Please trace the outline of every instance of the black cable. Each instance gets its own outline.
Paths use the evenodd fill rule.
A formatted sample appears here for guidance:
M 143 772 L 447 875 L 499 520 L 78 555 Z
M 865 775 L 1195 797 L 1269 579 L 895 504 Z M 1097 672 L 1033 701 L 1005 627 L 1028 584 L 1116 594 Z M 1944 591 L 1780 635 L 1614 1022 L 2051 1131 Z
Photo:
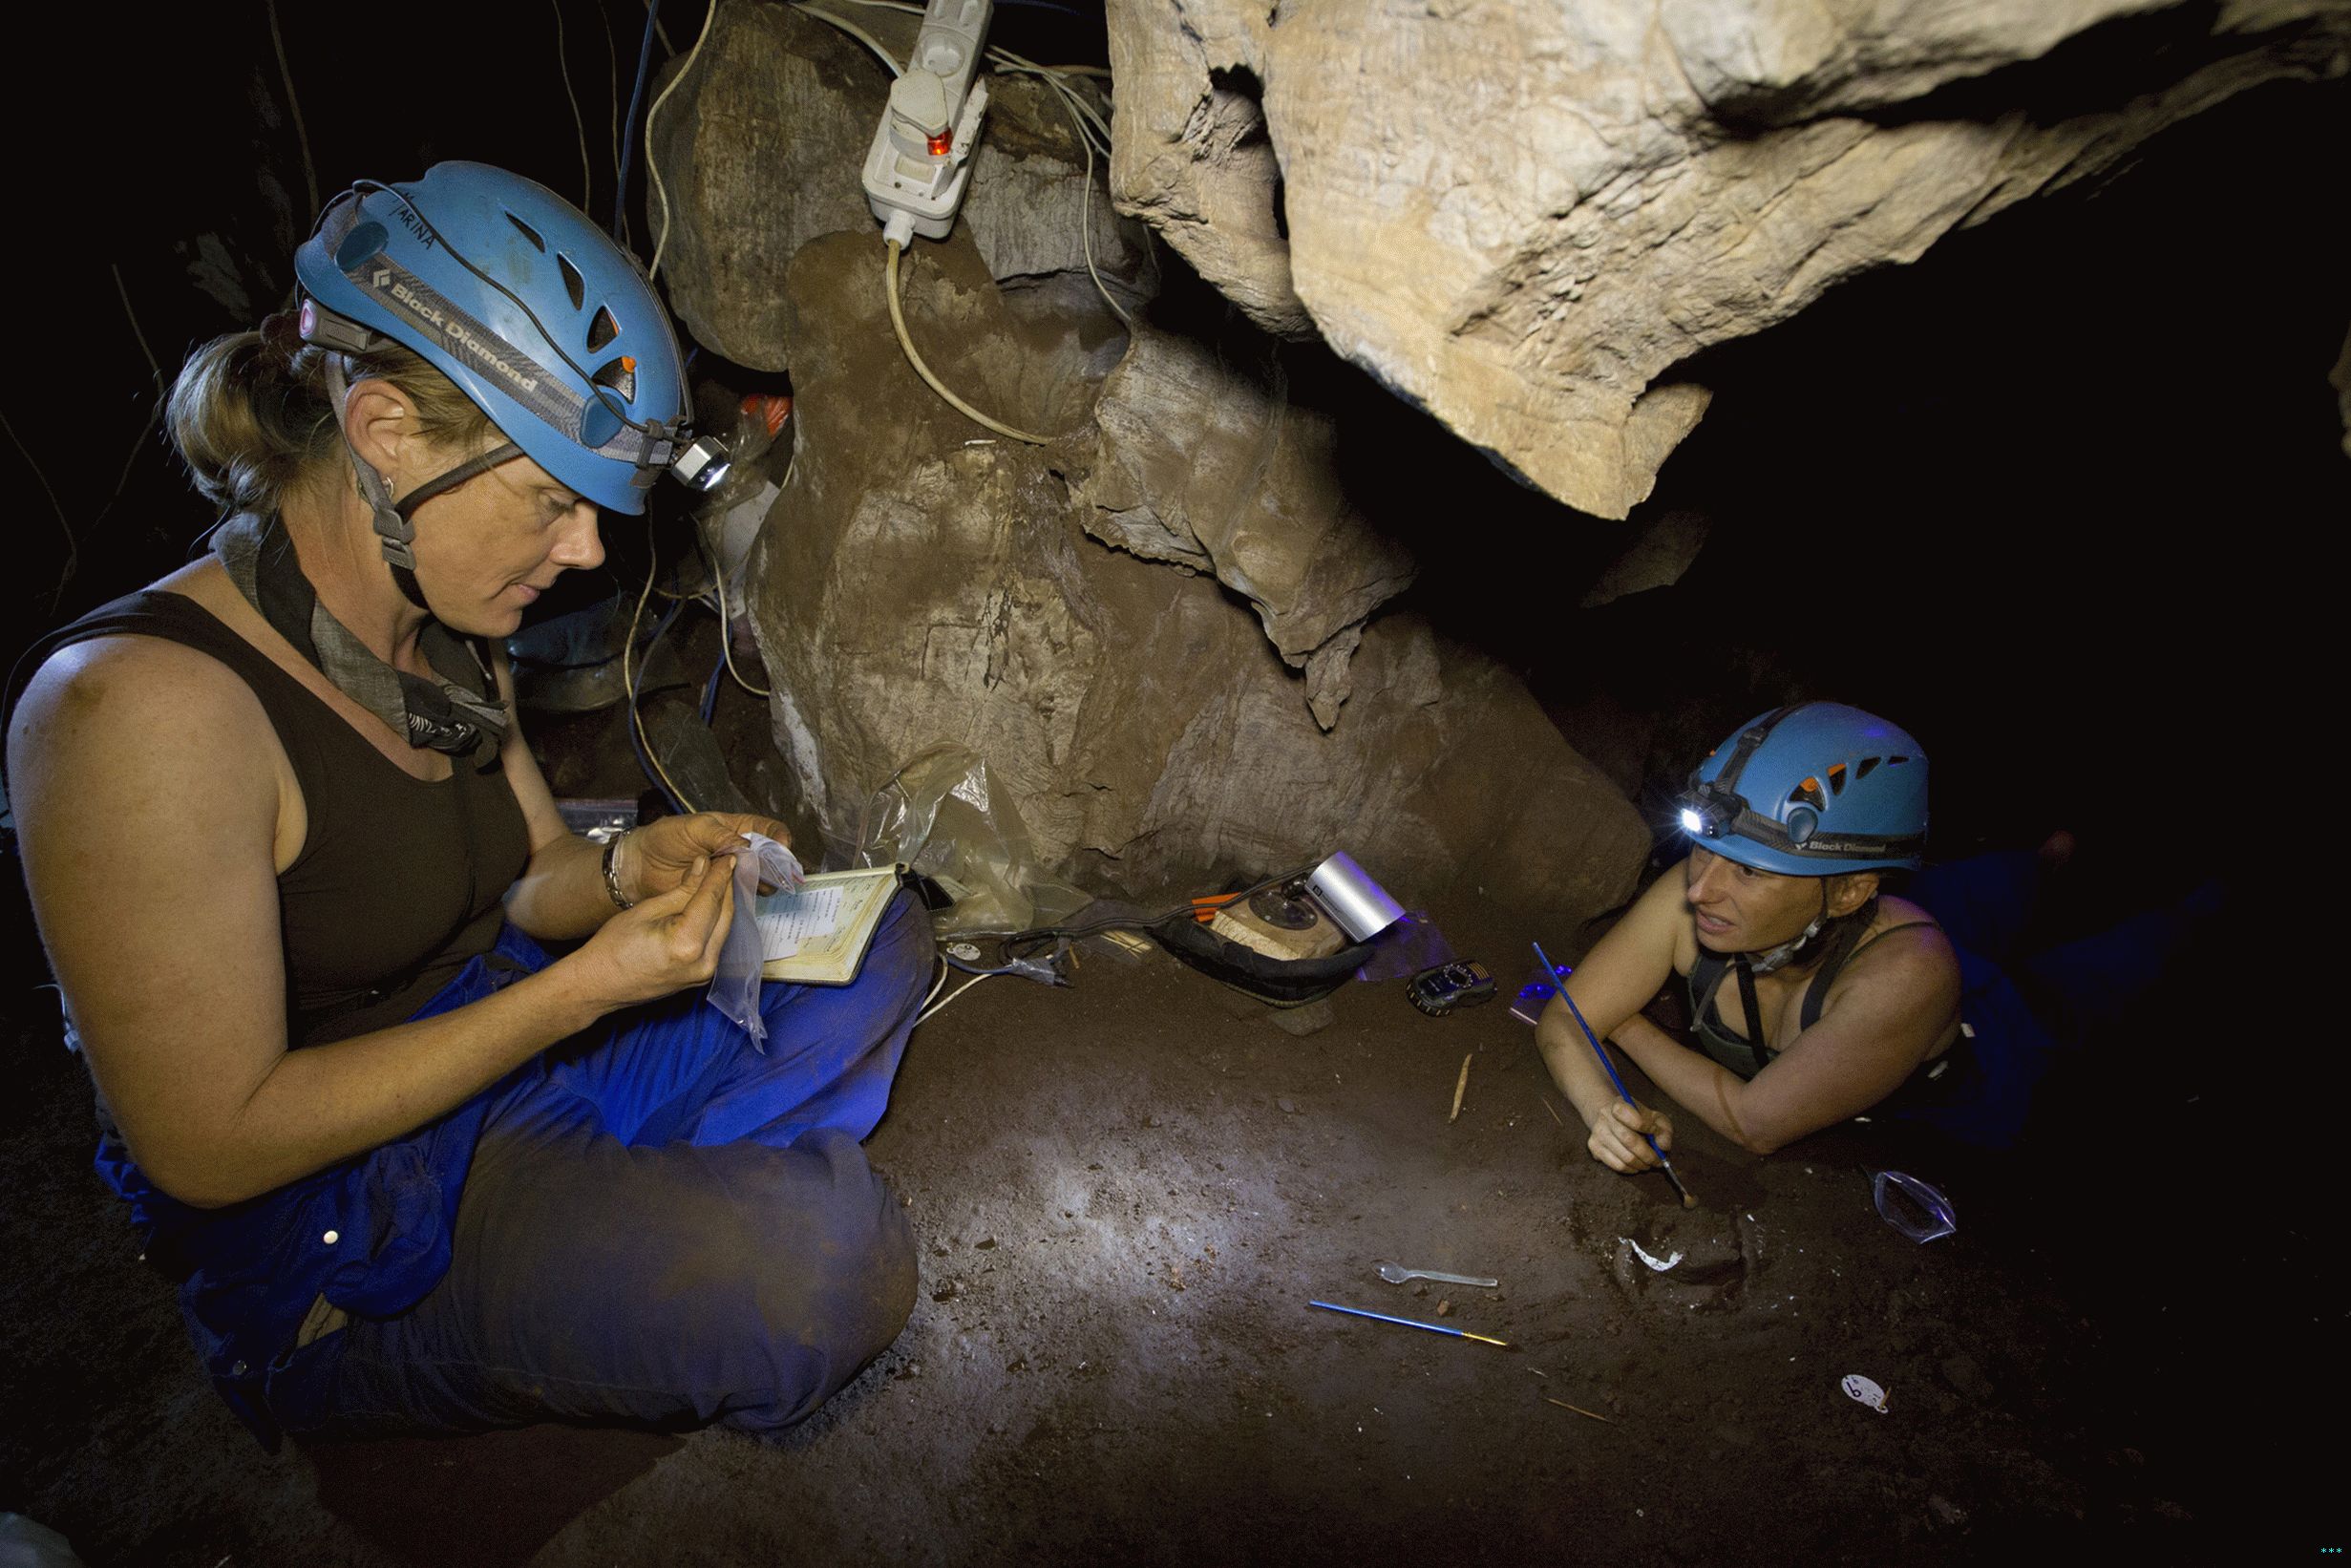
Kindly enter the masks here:
M 1195 919 L 1199 905 L 1189 902 L 1156 917 L 1122 916 L 1073 925 L 1038 927 L 1012 933 L 971 932 L 956 933 L 964 939 L 998 940 L 1007 959 L 1026 956 L 1019 948 L 1031 948 L 1047 940 L 1080 941 L 1112 929 L 1147 930 L 1177 919 Z M 1218 896 L 1217 908 L 1223 908 L 1275 887 L 1300 879 L 1310 874 L 1318 862 L 1281 874 L 1238 892 Z
M 625 218 L 628 184 L 635 140 L 635 129 L 648 76 L 661 0 L 649 0 L 638 68 L 623 131 L 614 212 L 609 235 L 620 244 Z

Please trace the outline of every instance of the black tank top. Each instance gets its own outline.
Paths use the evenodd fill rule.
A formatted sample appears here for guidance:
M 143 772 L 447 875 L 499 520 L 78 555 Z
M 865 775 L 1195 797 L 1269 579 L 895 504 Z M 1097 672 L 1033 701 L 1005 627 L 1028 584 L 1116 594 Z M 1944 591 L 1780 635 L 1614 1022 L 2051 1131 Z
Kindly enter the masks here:
M 229 667 L 252 689 L 279 736 L 305 799 L 308 829 L 298 858 L 278 878 L 291 1046 L 344 1039 L 404 1021 L 474 957 L 493 947 L 502 922 L 501 899 L 529 859 L 528 826 L 501 767 L 478 773 L 459 758 L 449 780 L 423 782 L 393 764 L 328 704 L 194 601 L 180 594 L 149 589 L 102 606 L 34 646 L 20 667 L 30 669 L 63 646 L 102 636 L 153 636 L 195 648 Z
M 1734 971 L 1734 958 L 1713 952 L 1699 945 L 1687 980 L 1693 1034 L 1705 1054 L 1743 1078 L 1752 1079 L 1779 1051 L 1761 1043 L 1761 1023 L 1751 1003 L 1747 1004 L 1749 1036 L 1737 1035 L 1727 1028 L 1715 1001 L 1724 979 Z M 1800 1004 L 1799 1033 L 1819 1021 L 1828 992 L 1846 965 L 1877 941 L 1901 931 L 1934 925 L 1930 920 L 1899 922 L 1869 936 L 1847 951 L 1833 955 L 1808 983 Z M 1915 1077 L 1941 1077 L 1951 1052 L 1921 1065 Z

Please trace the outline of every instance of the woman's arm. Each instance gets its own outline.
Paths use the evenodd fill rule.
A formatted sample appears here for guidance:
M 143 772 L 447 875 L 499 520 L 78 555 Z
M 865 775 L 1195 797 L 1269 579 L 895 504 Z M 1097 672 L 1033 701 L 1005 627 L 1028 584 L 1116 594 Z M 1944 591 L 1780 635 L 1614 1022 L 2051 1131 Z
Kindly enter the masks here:
M 1921 1065 L 1957 1012 L 1959 975 L 1948 943 L 1938 930 L 1923 928 L 1877 943 L 1834 982 L 1817 1023 L 1801 1032 L 1751 1080 L 1744 1080 L 1644 1021 L 1617 1034 L 1617 1041 L 1660 1089 L 1731 1141 L 1756 1154 L 1770 1154 L 1801 1137 L 1863 1112 L 1896 1091 Z
M 166 1193 L 199 1207 L 240 1201 L 400 1135 L 460 1103 L 533 1054 L 610 1011 L 710 978 L 731 900 L 731 879 L 707 863 L 685 884 L 607 923 L 579 952 L 467 1008 L 334 1044 L 289 1052 L 276 875 L 303 840 L 300 796 L 274 730 L 248 687 L 208 656 L 158 639 L 121 637 L 76 646 L 50 660 L 29 688 L 10 731 L 9 776 L 30 891 L 49 954 L 96 1082 L 141 1169 Z
M 551 792 L 525 741 L 518 716 L 511 725 L 500 752 L 501 765 L 526 819 L 531 858 L 505 901 L 507 918 L 521 930 L 542 941 L 571 941 L 590 935 L 619 912 L 603 874 L 603 847 L 572 833 L 563 821 Z M 773 818 L 747 814 L 700 813 L 662 818 L 623 837 L 613 866 L 625 897 L 637 901 L 679 888 L 701 860 L 716 860 L 744 846 L 743 835 L 753 831 L 788 844 L 788 830 Z M 511 713 L 517 712 L 509 660 L 501 647 L 494 652 L 496 674 Z
M 1673 973 L 1678 929 L 1687 920 L 1681 876 L 1671 871 L 1658 879 L 1591 950 L 1563 986 L 1586 1024 L 1603 1040 L 1621 1030 Z M 1587 1125 L 1592 1156 L 1621 1172 L 1650 1168 L 1658 1162 L 1640 1135 L 1646 1132 L 1670 1148 L 1671 1125 L 1664 1117 L 1624 1104 L 1569 1007 L 1556 997 L 1545 1009 L 1536 1028 L 1536 1043 L 1554 1080 Z

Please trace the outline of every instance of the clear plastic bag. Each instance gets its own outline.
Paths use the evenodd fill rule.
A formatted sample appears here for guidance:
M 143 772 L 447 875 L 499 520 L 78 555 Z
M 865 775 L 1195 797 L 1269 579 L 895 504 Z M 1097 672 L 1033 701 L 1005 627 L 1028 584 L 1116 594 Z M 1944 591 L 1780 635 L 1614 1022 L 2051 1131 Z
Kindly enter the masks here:
M 1949 1200 L 1937 1187 L 1905 1173 L 1887 1170 L 1878 1172 L 1874 1178 L 1874 1202 L 1881 1217 L 1912 1240 L 1922 1243 L 1956 1233 L 1956 1214 Z
M 757 922 L 755 904 L 761 880 L 779 890 L 796 889 L 804 879 L 798 860 L 786 846 L 758 833 L 745 835 L 752 848 L 733 857 L 734 892 L 731 920 L 707 996 L 710 1003 L 747 1032 L 757 1049 L 764 1053 L 767 1031 L 760 1004 L 764 945 Z
M 1037 862 L 1019 811 L 980 754 L 964 747 L 942 744 L 923 751 L 902 766 L 866 806 L 853 862 L 860 867 L 902 863 L 938 882 L 955 902 L 933 916 L 935 929 L 943 935 L 964 931 L 1016 931 L 1063 922 L 1092 901 L 1091 895 L 1047 875 Z

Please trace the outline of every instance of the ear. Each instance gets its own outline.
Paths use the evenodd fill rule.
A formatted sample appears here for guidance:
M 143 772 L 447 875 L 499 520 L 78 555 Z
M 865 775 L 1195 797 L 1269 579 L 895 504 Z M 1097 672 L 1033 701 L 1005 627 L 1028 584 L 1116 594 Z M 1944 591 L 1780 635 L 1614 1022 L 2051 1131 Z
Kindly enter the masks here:
M 344 411 L 347 435 L 354 454 L 385 479 L 396 495 L 400 487 L 393 477 L 415 438 L 417 421 L 408 397 L 391 382 L 378 378 L 365 378 L 349 386 Z
M 1832 916 L 1841 918 L 1860 908 L 1878 893 L 1880 875 L 1874 870 L 1837 875 L 1830 880 L 1828 907 Z

